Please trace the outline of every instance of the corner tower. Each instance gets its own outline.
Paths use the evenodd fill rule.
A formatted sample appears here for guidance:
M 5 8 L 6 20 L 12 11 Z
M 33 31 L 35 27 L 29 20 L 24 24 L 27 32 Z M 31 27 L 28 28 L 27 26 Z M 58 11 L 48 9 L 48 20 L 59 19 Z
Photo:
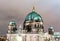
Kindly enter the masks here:
M 10 21 L 8 27 L 8 33 L 12 34 L 16 34 L 17 32 L 17 26 L 15 22 L 16 21 Z
M 16 39 L 17 35 L 17 26 L 15 22 L 16 21 L 10 21 L 8 25 L 8 28 L 7 39 L 6 41 L 17 41 L 17 37 Z

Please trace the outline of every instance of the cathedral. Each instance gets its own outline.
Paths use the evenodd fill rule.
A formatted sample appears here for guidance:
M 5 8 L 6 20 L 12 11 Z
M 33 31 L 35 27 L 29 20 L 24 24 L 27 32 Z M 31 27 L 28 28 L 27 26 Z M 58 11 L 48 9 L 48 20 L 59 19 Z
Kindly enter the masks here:
M 54 41 L 54 32 L 53 27 L 48 28 L 48 32 L 44 32 L 44 25 L 42 17 L 35 11 L 35 7 L 33 5 L 33 8 L 31 12 L 29 13 L 28 14 L 25 18 L 24 22 L 23 23 L 23 27 L 19 26 L 21 27 L 17 27 L 17 23 L 16 25 L 15 21 L 10 21 L 9 25 L 8 23 L 8 27 L 7 40 L 5 41 Z

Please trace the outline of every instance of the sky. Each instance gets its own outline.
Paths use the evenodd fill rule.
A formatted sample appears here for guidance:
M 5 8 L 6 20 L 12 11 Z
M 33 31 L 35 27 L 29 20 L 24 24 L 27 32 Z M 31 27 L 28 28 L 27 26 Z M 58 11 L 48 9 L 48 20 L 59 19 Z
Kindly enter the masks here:
M 54 28 L 55 33 L 56 32 L 60 32 L 60 0 L 0 0 L 0 35 L 6 35 L 6 33 L 8 30 L 8 25 L 9 21 L 14 20 L 15 20 L 16 23 L 18 27 L 23 24 L 23 22 L 25 18 L 27 15 L 28 14 L 32 11 L 32 7 L 35 6 L 35 11 L 39 14 L 40 14 L 43 19 L 44 22 L 43 26 L 44 24 L 45 31 L 47 31 L 50 26 L 53 26 Z

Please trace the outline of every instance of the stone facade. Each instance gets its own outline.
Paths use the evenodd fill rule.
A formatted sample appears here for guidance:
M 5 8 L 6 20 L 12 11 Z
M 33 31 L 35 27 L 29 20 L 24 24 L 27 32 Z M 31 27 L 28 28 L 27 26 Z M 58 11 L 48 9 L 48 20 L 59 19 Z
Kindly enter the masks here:
M 23 23 L 23 27 L 20 26 L 17 30 L 17 26 L 16 23 L 13 21 L 9 23 L 9 26 L 8 27 L 7 41 L 54 41 L 54 39 L 53 39 L 54 37 L 52 37 L 53 36 L 53 29 L 52 28 L 49 28 L 48 33 L 47 34 L 44 32 L 43 20 L 42 17 L 37 12 L 35 12 L 35 8 L 33 7 L 33 9 L 32 12 L 29 13 L 26 17 Z M 51 39 L 52 38 L 52 39 Z

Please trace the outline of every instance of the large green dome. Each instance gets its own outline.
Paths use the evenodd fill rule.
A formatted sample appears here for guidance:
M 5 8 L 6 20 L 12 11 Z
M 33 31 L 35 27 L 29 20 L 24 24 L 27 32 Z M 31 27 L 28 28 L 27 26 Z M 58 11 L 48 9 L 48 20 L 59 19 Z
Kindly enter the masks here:
M 37 12 L 33 11 L 31 12 L 26 16 L 25 21 L 43 21 L 42 18 Z

